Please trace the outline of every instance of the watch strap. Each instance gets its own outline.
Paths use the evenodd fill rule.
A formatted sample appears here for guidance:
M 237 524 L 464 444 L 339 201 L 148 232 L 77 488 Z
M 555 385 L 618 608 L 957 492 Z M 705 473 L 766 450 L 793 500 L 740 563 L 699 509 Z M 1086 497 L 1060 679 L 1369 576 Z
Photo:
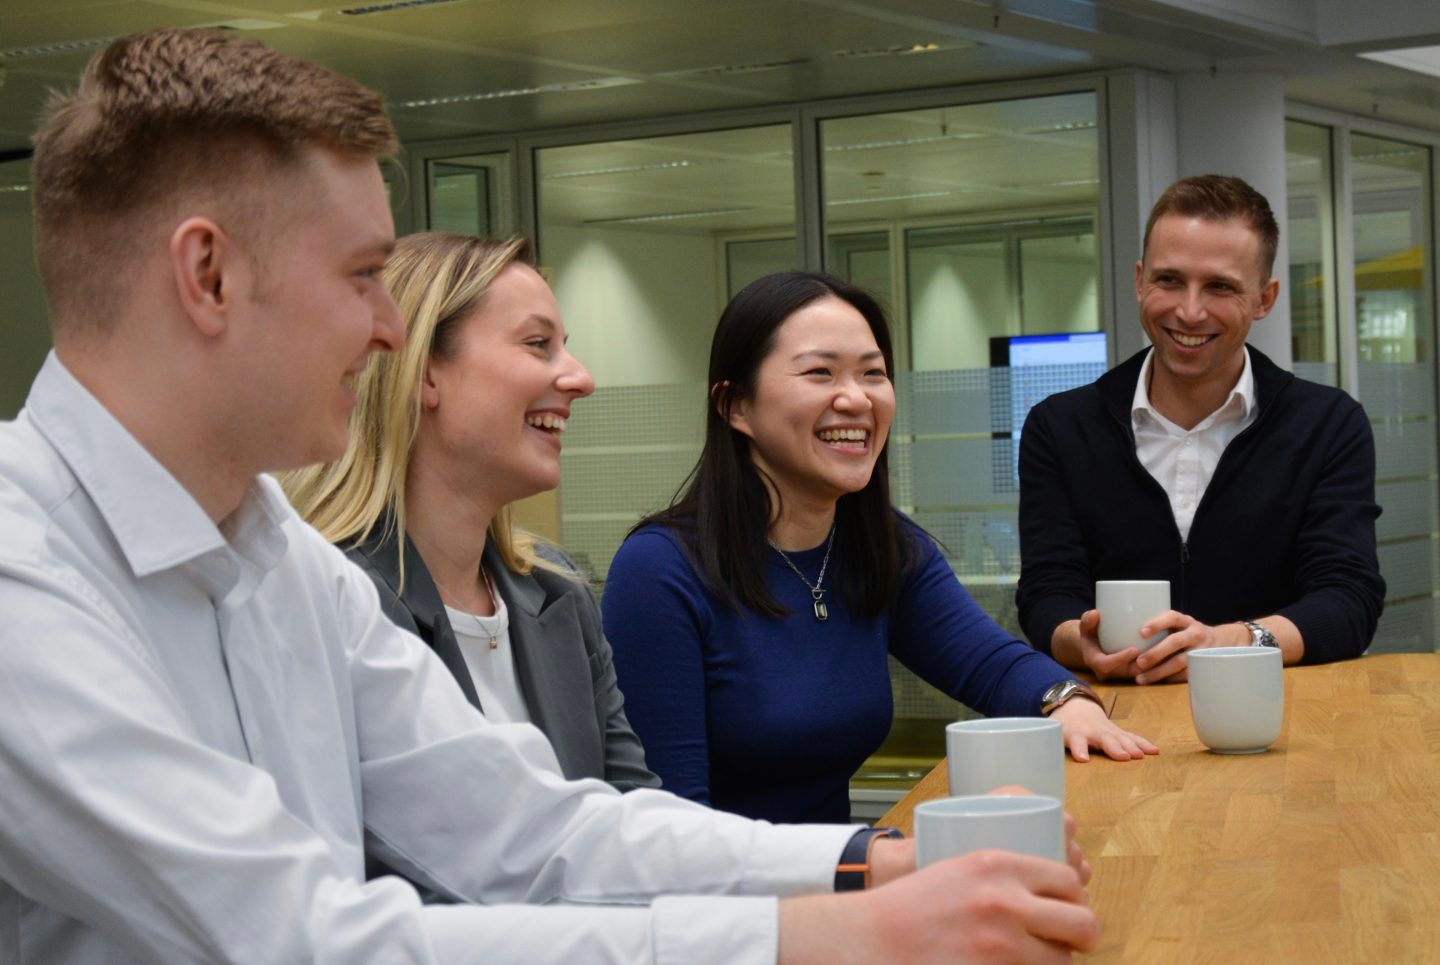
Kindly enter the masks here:
M 842 852 L 836 870 L 834 888 L 836 892 L 864 890 L 869 870 L 869 850 L 871 842 L 878 837 L 902 839 L 904 835 L 896 828 L 868 828 L 857 831 L 848 842 Z
M 1094 690 L 1084 683 L 1075 679 L 1071 679 L 1052 686 L 1042 697 L 1041 716 L 1048 716 L 1070 700 L 1076 697 L 1084 697 L 1092 700 L 1104 709 L 1104 701 Z

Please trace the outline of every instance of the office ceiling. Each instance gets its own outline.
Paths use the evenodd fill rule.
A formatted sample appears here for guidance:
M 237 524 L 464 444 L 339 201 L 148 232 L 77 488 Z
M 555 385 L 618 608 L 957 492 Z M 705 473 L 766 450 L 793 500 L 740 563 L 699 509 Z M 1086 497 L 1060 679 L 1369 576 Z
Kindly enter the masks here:
M 566 127 L 590 123 L 1130 65 L 1173 71 L 1243 63 L 1289 68 L 1295 88 L 1311 99 L 1390 112 L 1395 118 L 1440 128 L 1440 80 L 1149 1 L 991 3 L 981 0 L 367 0 L 4 0 L 0 11 L 0 153 L 23 151 L 47 89 L 70 85 L 93 50 L 108 37 L 162 25 L 223 25 L 349 73 L 384 92 L 406 141 Z
M 405 142 L 548 130 L 630 120 L 1130 66 L 1165 71 L 1244 68 L 1283 71 L 1292 98 L 1440 130 L 1440 80 L 1360 58 L 1285 34 L 1206 17 L 1147 0 L 989 2 L 984 0 L 268 0 L 0 0 L 0 160 L 22 158 L 48 90 L 70 86 L 94 50 L 108 38 L 161 25 L 222 26 L 334 67 L 383 92 Z M 832 221 L 864 221 L 875 199 L 889 199 L 886 217 L 996 205 L 1022 208 L 1027 186 L 1043 186 L 1046 199 L 1092 200 L 1099 174 L 1072 161 L 1092 155 L 1093 117 L 1084 104 L 1057 99 L 1055 116 L 1029 117 L 1008 108 L 989 118 L 976 108 L 906 112 L 847 129 L 832 121 L 827 192 Z M 616 142 L 542 156 L 541 191 L 552 191 L 552 212 L 576 223 L 668 213 L 654 171 L 669 163 L 673 199 L 714 198 L 714 207 L 743 209 L 711 216 L 710 229 L 774 226 L 791 210 L 788 145 L 757 135 L 705 135 L 684 140 Z M 985 155 L 1007 178 L 972 184 L 957 178 L 956 151 Z M 23 165 L 0 165 L 0 192 L 24 179 Z M 708 165 L 706 161 L 743 156 L 744 164 Z M 931 162 L 916 141 L 934 141 Z M 626 195 L 646 191 L 646 204 Z

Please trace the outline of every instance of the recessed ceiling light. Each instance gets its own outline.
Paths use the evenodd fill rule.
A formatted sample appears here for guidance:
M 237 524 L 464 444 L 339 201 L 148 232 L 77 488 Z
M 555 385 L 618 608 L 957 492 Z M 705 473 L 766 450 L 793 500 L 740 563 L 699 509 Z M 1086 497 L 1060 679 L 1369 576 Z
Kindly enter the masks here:
M 1440 46 L 1428 46 L 1364 53 L 1359 55 L 1364 58 L 1409 70 L 1434 76 L 1440 76 Z
M 750 212 L 752 208 L 728 208 L 664 214 L 623 217 L 619 218 L 587 220 L 583 223 L 589 225 L 660 222 L 708 218 Z
M 390 0 L 392 1 L 339 9 L 338 13 L 345 16 L 361 16 L 384 13 L 413 8 L 461 2 L 464 0 Z
M 953 134 L 888 139 L 841 144 L 825 145 L 824 152 L 841 152 L 912 146 L 941 142 L 979 139 L 991 136 L 978 132 L 961 132 Z
M 624 77 L 607 77 L 583 81 L 567 82 L 504 90 L 442 96 L 395 103 L 389 106 L 397 108 L 419 108 L 533 95 L 537 94 L 581 91 L 632 85 L 644 82 L 637 79 Z
M 662 72 L 656 75 L 661 77 L 704 76 L 748 74 L 778 70 L 807 65 L 812 62 L 807 58 L 795 58 L 791 59 L 743 64 L 721 65 Z
M 841 206 L 929 198 L 950 196 L 956 192 L 948 191 L 921 192 L 895 195 L 833 200 L 827 201 L 827 206 Z
M 59 42 L 0 50 L 0 59 L 12 60 L 31 59 L 63 55 L 103 47 L 114 41 L 115 37 L 103 37 Z
M 977 43 L 962 41 L 956 41 L 943 44 L 932 42 L 925 42 L 869 48 L 858 48 L 834 51 L 832 56 L 845 59 L 865 59 L 879 57 L 904 56 L 968 49 L 978 47 Z
M 551 180 L 604 175 L 695 167 L 699 162 L 688 160 L 673 160 L 668 161 L 558 172 L 543 175 L 541 180 Z

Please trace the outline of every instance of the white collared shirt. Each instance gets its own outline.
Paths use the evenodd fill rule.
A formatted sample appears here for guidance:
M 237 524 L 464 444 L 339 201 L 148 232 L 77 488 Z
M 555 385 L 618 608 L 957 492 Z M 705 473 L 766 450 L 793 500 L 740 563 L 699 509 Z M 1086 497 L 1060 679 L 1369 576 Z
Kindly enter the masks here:
M 777 906 L 772 897 L 653 897 L 657 894 L 758 896 L 828 891 L 850 827 L 779 828 L 715 812 L 655 790 L 619 795 L 601 781 L 565 782 L 548 742 L 529 724 L 491 724 L 470 706 L 447 670 L 424 645 L 383 618 L 372 582 L 294 515 L 273 479 L 257 478 L 237 511 L 218 529 L 179 483 L 50 355 L 18 419 L 0 425 L 0 958 L 9 963 L 259 962 L 775 962 Z M 393 877 L 364 882 L 364 848 L 444 892 L 480 905 L 423 906 L 411 885 Z
M 1153 348 L 1145 359 L 1137 383 L 1132 404 L 1131 419 L 1139 462 L 1165 489 L 1182 541 L 1187 540 L 1195 513 L 1224 450 L 1235 437 L 1255 420 L 1258 411 L 1255 402 L 1254 378 L 1247 346 L 1241 375 L 1224 403 L 1190 430 L 1182 429 L 1159 413 L 1150 403 L 1147 389 L 1154 353 Z

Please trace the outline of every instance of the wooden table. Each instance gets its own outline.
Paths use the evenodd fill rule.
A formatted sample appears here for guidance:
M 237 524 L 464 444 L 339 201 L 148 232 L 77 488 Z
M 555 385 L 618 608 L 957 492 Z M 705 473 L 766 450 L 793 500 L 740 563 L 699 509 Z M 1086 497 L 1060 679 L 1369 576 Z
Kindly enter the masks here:
M 1067 808 L 1079 821 L 1079 838 L 1095 870 L 1089 893 L 1101 925 L 1101 944 L 1085 961 L 1151 963 L 1440 963 L 1440 654 L 1390 654 L 1325 666 L 1285 669 L 1285 725 L 1269 753 L 1227 757 L 1206 751 L 1192 730 L 1186 685 L 1103 687 L 1116 696 L 1113 719 L 1159 743 L 1163 753 L 1140 762 L 1066 761 Z M 914 804 L 947 793 L 943 761 L 879 822 L 910 832 Z

